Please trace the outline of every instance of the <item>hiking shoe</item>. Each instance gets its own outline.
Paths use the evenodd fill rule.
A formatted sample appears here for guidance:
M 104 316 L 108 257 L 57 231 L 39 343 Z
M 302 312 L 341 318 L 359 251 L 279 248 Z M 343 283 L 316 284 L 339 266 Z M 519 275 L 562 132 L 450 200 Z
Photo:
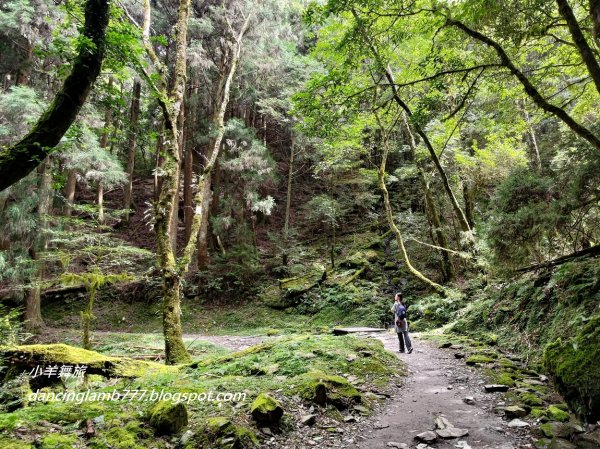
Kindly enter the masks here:
M 412 347 L 407 351 L 409 355 L 410 354 L 413 352 L 413 348 Z
M 399 353 L 405 353 L 405 351 L 403 350 L 399 350 Z

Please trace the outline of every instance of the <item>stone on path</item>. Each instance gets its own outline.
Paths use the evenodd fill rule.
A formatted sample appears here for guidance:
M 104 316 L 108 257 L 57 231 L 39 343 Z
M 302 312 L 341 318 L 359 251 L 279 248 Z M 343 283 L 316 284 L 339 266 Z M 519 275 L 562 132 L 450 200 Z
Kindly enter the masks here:
M 434 442 L 437 438 L 437 434 L 432 431 L 426 431 L 416 435 L 414 438 L 418 441 L 425 443 L 430 443 Z
M 458 359 L 462 359 L 466 357 L 466 354 L 458 352 L 458 353 L 453 354 L 455 355 L 453 356 Z
M 308 414 L 310 415 L 304 415 L 301 419 L 301 423 L 306 426 L 312 426 L 316 421 L 316 415 L 312 414 Z
M 400 449 L 409 449 L 409 447 L 408 445 L 404 443 L 392 442 L 388 442 L 387 445 L 387 447 Z
M 484 390 L 489 393 L 494 392 L 505 392 L 509 390 L 509 386 L 508 385 L 498 384 L 488 384 L 484 386 Z
M 469 405 L 473 405 L 475 404 L 475 400 L 474 397 L 470 396 L 466 396 L 468 397 L 463 398 L 463 402 Z
M 518 406 L 512 405 L 514 406 L 508 406 L 504 408 L 504 411 L 505 415 L 508 419 L 519 418 L 525 417 L 528 413 L 524 408 Z
M 446 439 L 459 438 L 465 436 L 469 433 L 467 429 L 463 429 L 457 428 L 446 418 L 442 416 L 439 416 L 435 418 L 436 431 L 434 432 L 441 438 Z
M 452 342 L 445 342 L 441 344 L 440 343 L 439 348 L 444 349 L 449 348 L 453 345 Z
M 530 427 L 530 424 L 517 418 L 515 418 L 507 424 L 508 427 L 513 428 L 519 428 Z

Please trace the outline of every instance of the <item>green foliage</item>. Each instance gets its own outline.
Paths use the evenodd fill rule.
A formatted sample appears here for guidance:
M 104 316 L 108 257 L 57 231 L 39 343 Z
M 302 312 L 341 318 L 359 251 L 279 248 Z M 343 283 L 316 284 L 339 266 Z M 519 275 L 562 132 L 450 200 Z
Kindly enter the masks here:
M 20 319 L 22 310 L 15 308 L 9 309 L 4 305 L 0 304 L 0 340 L 3 344 L 8 346 L 21 344 L 31 336 L 25 332 L 24 332 L 22 323 Z

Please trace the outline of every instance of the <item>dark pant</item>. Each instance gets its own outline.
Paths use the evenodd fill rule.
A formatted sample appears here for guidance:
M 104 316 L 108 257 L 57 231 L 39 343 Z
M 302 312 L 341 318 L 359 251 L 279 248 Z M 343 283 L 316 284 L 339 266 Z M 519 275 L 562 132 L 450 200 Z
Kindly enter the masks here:
M 404 352 L 405 350 L 405 342 L 406 344 L 406 350 L 411 350 L 412 346 L 412 345 L 408 332 L 408 330 L 404 331 L 402 331 L 397 333 L 399 341 L 400 351 Z

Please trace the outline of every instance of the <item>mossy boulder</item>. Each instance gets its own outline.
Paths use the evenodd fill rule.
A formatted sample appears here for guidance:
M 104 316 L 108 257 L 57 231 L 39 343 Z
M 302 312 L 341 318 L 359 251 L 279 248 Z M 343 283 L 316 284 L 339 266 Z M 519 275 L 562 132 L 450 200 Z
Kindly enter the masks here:
M 205 422 L 203 426 L 202 432 L 200 432 L 184 445 L 185 449 L 209 448 L 214 449 L 250 449 L 257 448 L 259 444 L 258 438 L 252 430 L 244 426 L 236 424 L 226 417 L 210 417 Z
M 25 441 L 16 439 L 0 438 L 0 448 L 5 449 L 33 449 L 33 446 L 29 443 Z
M 481 364 L 485 364 L 493 362 L 494 360 L 493 358 L 486 355 L 476 354 L 477 355 L 472 355 L 467 358 L 465 362 L 468 365 L 472 366 Z
M 157 435 L 165 435 L 177 433 L 188 424 L 188 414 L 186 405 L 181 402 L 162 401 L 155 404 L 148 412 L 148 423 L 154 428 Z
M 319 285 L 327 279 L 327 270 L 323 265 L 315 264 L 307 268 L 306 273 L 300 276 L 282 279 L 279 280 L 278 285 L 271 286 L 265 289 L 261 295 L 261 299 L 264 304 L 272 308 L 279 309 L 284 309 L 298 305 L 301 296 Z
M 253 402 L 251 406 L 251 415 L 258 425 L 270 427 L 274 425 L 278 425 L 283 415 L 284 411 L 282 407 L 278 401 L 270 395 L 261 392 Z
M 565 422 L 569 421 L 570 417 L 569 413 L 566 411 L 562 410 L 562 409 L 555 405 L 550 405 L 547 409 L 547 415 L 550 420 L 554 421 Z
M 540 425 L 540 429 L 545 437 L 550 438 L 563 438 L 567 439 L 571 438 L 575 434 L 583 432 L 583 428 L 575 423 L 549 422 Z
M 333 375 L 329 375 L 318 371 L 313 371 L 304 374 L 298 377 L 299 384 L 297 388 L 298 392 L 302 398 L 310 401 L 318 405 L 324 406 L 328 404 L 334 405 L 337 409 L 342 410 L 348 408 L 350 405 L 362 402 L 362 396 L 352 384 L 342 377 Z
M 572 408 L 581 418 L 591 422 L 600 421 L 600 316 L 594 316 L 573 339 L 566 341 L 559 339 L 545 348 L 543 359 L 544 365 L 554 378 L 557 388 Z

